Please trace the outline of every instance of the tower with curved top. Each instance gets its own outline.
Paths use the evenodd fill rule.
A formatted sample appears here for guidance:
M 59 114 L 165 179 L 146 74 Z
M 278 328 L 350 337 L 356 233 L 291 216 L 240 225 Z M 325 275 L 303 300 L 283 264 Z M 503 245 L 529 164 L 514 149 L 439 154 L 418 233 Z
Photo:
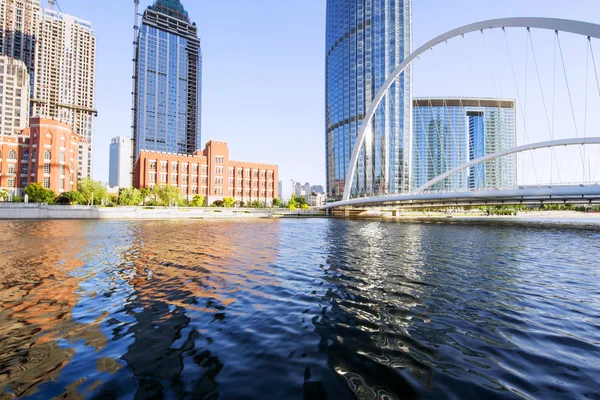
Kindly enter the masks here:
M 409 68 L 399 76 L 377 110 L 357 163 L 357 172 L 352 182 L 345 182 L 346 173 L 348 169 L 357 134 L 368 107 L 388 76 L 412 52 L 412 0 L 327 0 L 326 33 L 326 146 L 327 193 L 330 198 L 341 198 L 346 185 L 351 185 L 351 195 L 373 195 L 404 192 L 409 190 L 409 182 L 411 114 L 411 73 Z
M 180 0 L 157 0 L 145 10 L 136 40 L 136 62 L 134 98 L 134 158 L 143 150 L 187 154 L 191 154 L 201 145 L 201 77 L 202 59 L 199 39 L 196 25 L 190 19 Z

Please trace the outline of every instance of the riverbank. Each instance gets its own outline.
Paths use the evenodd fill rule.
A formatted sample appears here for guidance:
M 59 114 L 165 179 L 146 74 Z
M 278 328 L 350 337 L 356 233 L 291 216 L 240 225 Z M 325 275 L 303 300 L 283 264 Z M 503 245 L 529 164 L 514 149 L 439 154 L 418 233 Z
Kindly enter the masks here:
M 488 215 L 482 212 L 456 213 L 430 212 L 403 212 L 396 216 L 391 215 L 391 213 L 385 214 L 380 214 L 380 218 L 404 220 L 445 220 L 449 219 L 464 220 L 470 220 L 474 219 L 481 220 L 503 220 L 526 219 L 596 219 L 600 222 L 600 213 L 589 213 L 574 211 L 562 211 L 546 210 L 544 211 L 520 211 L 515 215 Z M 376 216 L 372 214 L 370 215 L 365 215 L 365 218 L 373 218 Z
M 212 208 L 146 207 L 110 207 L 54 205 L 30 203 L 0 203 L 0 220 L 69 220 L 73 219 L 96 220 L 151 220 L 206 219 L 254 219 L 277 218 L 288 216 L 291 212 L 281 209 Z M 294 212 L 290 216 L 295 216 L 299 212 Z

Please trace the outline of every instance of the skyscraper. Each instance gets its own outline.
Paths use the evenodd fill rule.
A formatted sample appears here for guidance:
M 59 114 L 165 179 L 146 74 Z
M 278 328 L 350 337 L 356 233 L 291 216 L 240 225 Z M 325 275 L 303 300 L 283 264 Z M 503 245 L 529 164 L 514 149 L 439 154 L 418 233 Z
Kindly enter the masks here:
M 326 51 L 326 157 L 327 193 L 330 197 L 339 198 L 343 193 L 345 185 L 352 184 L 351 195 L 398 193 L 409 190 L 409 163 L 411 107 L 411 75 L 409 67 L 394 83 L 378 108 L 365 138 L 365 144 L 359 156 L 354 182 L 345 182 L 345 177 L 357 134 L 368 107 L 388 76 L 412 52 L 412 0 L 327 0 Z
M 110 150 L 109 173 L 109 187 L 130 188 L 132 183 L 132 166 L 131 162 L 132 150 L 132 140 L 128 137 L 116 137 L 111 139 Z
M 201 145 L 200 133 L 201 129 L 201 57 L 200 44 L 195 23 L 191 22 L 186 11 L 179 0 L 157 0 L 144 12 L 136 43 L 135 89 L 134 96 L 134 137 L 136 158 L 142 150 L 189 154 L 193 154 Z
M 40 116 L 46 118 L 56 118 L 73 126 L 74 132 L 86 139 L 88 145 L 87 165 L 83 165 L 78 172 L 79 178 L 92 177 L 92 156 L 95 108 L 95 92 L 96 40 L 91 23 L 82 19 L 49 9 L 44 8 L 36 53 L 34 92 L 32 99 L 32 116 Z
M 516 126 L 515 101 L 508 99 L 474 98 L 415 98 L 413 108 L 413 142 L 412 183 L 414 188 L 418 188 L 441 174 L 458 167 L 472 160 L 516 146 Z M 459 172 L 432 187 L 433 189 L 459 191 L 465 191 L 469 189 L 500 189 L 515 188 L 517 184 L 516 175 L 517 169 L 516 154 L 490 160 Z

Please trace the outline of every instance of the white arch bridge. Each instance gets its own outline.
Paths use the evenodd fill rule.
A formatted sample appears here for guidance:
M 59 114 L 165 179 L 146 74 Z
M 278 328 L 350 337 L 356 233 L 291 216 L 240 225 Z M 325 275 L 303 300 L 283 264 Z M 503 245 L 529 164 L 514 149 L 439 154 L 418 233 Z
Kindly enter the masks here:
M 449 40 L 473 32 L 483 32 L 490 29 L 525 28 L 530 36 L 530 28 L 554 31 L 558 45 L 555 49 L 555 60 L 558 47 L 564 70 L 565 63 L 558 36 L 560 32 L 583 36 L 589 41 L 589 50 L 593 67 L 593 72 L 600 99 L 600 85 L 591 40 L 600 38 L 600 25 L 577 21 L 549 18 L 506 18 L 479 22 L 463 26 L 440 35 L 420 47 L 408 56 L 387 78 L 368 107 L 357 134 L 346 173 L 342 200 L 326 204 L 323 208 L 356 207 L 377 206 L 420 207 L 556 203 L 587 204 L 600 204 L 600 184 L 590 182 L 592 181 L 530 185 L 519 185 L 509 188 L 477 190 L 456 190 L 452 191 L 436 189 L 437 185 L 456 174 L 480 164 L 511 155 L 515 155 L 541 149 L 551 149 L 571 147 L 579 148 L 580 153 L 585 146 L 600 145 L 600 136 L 594 137 L 586 136 L 588 96 L 587 89 L 585 93 L 586 111 L 583 134 L 578 130 L 569 84 L 565 69 L 565 77 L 574 125 L 574 137 L 561 138 L 554 138 L 554 114 L 550 119 L 540 80 L 540 84 L 550 139 L 503 149 L 468 162 L 446 171 L 440 171 L 439 175 L 418 187 L 411 187 L 402 193 L 383 194 L 360 197 L 352 197 L 351 192 L 355 182 L 358 161 L 377 109 L 401 74 L 419 57 L 436 46 Z M 592 113 L 599 114 L 600 109 L 593 109 Z M 586 64 L 586 85 L 588 76 L 588 68 Z M 528 126 L 524 123 L 526 136 Z M 534 53 L 535 67 L 538 68 Z M 525 116 L 521 108 L 521 117 Z M 518 101 L 520 96 L 517 88 Z

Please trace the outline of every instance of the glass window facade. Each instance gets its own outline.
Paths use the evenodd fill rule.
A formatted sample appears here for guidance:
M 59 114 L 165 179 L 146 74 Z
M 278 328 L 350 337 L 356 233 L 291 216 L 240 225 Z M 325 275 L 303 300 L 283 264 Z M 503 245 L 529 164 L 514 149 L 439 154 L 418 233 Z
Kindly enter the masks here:
M 201 62 L 200 41 L 197 35 L 197 28 L 189 19 L 179 0 L 158 0 L 145 11 L 137 41 L 137 57 L 136 70 L 134 119 L 135 157 L 142 149 L 175 153 L 192 154 L 201 144 Z
M 339 199 L 344 191 L 346 174 L 357 134 L 368 107 L 388 76 L 412 51 L 412 0 L 328 0 L 326 23 L 326 148 L 327 192 L 330 197 Z M 376 114 L 365 138 L 365 144 L 359 156 L 355 178 L 352 184 L 351 195 L 356 196 L 406 192 L 409 188 L 409 173 L 411 73 L 409 67 L 395 82 L 377 109 Z
M 472 160 L 516 146 L 516 120 L 514 100 L 480 98 L 459 99 L 446 98 L 442 99 L 414 99 L 413 109 L 412 186 L 417 188 L 440 175 Z M 517 188 L 517 155 L 509 155 L 479 164 L 455 174 L 433 186 L 431 190 L 454 191 L 504 189 Z

